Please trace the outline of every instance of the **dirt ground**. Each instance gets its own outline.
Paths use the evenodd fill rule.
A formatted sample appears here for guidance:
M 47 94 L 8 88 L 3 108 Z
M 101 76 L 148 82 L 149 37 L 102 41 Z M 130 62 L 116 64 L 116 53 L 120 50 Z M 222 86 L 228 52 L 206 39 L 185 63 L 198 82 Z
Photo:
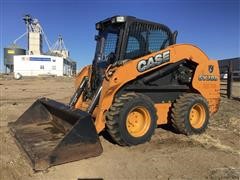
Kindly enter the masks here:
M 203 135 L 187 137 L 180 134 L 176 134 L 168 128 L 161 127 L 157 129 L 151 141 L 147 143 L 133 147 L 121 147 L 110 142 L 100 135 L 100 138 L 104 151 L 101 156 L 65 164 L 49 168 L 47 172 L 34 172 L 18 148 L 10 134 L 8 129 L 7 124 L 16 120 L 38 97 L 43 96 L 55 99 L 59 101 L 67 103 L 74 90 L 73 83 L 73 79 L 67 78 L 31 78 L 19 80 L 15 80 L 6 78 L 0 78 L 0 159 L 0 180 L 6 180 L 19 179 L 24 180 L 33 179 L 56 180 L 76 180 L 80 178 L 128 179 L 240 179 L 240 102 L 235 100 L 222 99 L 219 112 L 211 118 L 209 127 Z

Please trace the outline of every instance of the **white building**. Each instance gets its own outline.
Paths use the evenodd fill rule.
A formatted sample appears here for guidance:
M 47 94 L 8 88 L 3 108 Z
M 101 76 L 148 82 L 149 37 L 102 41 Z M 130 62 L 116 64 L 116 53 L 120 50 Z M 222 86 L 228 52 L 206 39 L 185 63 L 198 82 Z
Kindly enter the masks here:
M 16 55 L 18 56 L 14 56 L 14 76 L 16 77 L 17 74 L 20 74 L 22 76 L 34 76 L 45 75 L 66 76 L 71 76 L 75 74 L 76 72 L 76 64 L 75 62 L 68 59 L 64 59 L 63 57 L 50 56 L 46 55 Z

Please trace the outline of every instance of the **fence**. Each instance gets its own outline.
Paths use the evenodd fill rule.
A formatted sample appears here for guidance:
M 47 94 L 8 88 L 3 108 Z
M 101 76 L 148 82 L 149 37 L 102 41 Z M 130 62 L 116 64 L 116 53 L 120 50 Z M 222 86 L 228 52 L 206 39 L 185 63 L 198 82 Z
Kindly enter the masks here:
M 221 95 L 226 95 L 229 99 L 232 98 L 232 81 L 233 83 L 232 74 L 232 61 L 229 61 L 229 65 L 222 66 L 221 69 Z
M 225 66 L 220 66 L 221 82 L 221 95 L 223 96 L 227 96 L 227 98 L 232 99 L 230 98 L 238 99 L 239 101 L 240 97 L 239 95 L 240 89 L 240 81 L 239 83 L 240 77 L 240 71 L 233 70 L 233 61 L 228 61 L 228 64 L 223 65 Z

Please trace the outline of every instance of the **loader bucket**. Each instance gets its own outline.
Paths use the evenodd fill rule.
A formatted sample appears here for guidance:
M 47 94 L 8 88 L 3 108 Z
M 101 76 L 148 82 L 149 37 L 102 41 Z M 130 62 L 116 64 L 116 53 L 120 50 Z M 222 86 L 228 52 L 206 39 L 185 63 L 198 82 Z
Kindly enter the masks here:
M 12 133 L 21 149 L 23 149 L 31 163 L 34 170 L 44 170 L 51 166 L 64 163 L 97 156 L 102 153 L 102 148 L 94 123 L 90 114 L 80 110 L 71 108 L 68 106 L 50 99 L 42 98 L 36 101 L 18 118 L 16 122 L 9 123 L 10 131 Z

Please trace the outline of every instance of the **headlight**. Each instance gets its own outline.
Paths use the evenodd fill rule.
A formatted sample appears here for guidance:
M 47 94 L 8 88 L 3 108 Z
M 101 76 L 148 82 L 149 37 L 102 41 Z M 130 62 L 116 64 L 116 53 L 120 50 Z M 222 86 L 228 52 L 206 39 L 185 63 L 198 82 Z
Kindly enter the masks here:
M 123 16 L 120 16 L 116 17 L 116 22 L 125 22 L 125 17 Z
M 118 23 L 125 22 L 125 17 L 123 16 L 118 16 L 111 19 L 112 24 L 113 23 Z

